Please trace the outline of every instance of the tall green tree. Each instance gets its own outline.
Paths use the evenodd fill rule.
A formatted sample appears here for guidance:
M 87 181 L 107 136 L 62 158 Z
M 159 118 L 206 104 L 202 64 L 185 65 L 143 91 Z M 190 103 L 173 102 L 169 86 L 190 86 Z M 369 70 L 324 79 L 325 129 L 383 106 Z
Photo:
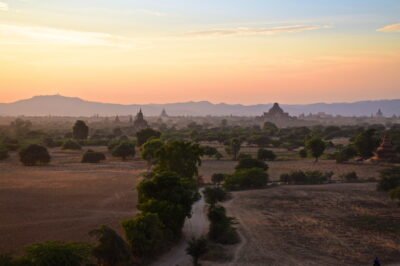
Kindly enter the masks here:
M 84 121 L 80 120 L 77 120 L 73 127 L 73 138 L 76 139 L 87 139 L 89 131 L 89 128 Z
M 229 147 L 234 160 L 237 160 L 238 155 L 241 148 L 241 140 L 237 138 L 235 138 L 231 140 L 230 143 Z
M 123 141 L 121 142 L 113 148 L 112 155 L 116 157 L 120 157 L 123 159 L 121 160 L 126 160 L 127 157 L 132 156 L 132 158 L 135 154 L 135 144 L 127 141 Z
M 142 146 L 145 143 L 151 138 L 156 138 L 156 139 L 160 138 L 161 134 L 162 133 L 158 131 L 151 128 L 145 128 L 147 129 L 143 129 L 136 133 L 137 139 L 137 144 L 138 146 Z
M 157 154 L 157 163 L 155 169 L 156 172 L 173 172 L 177 173 L 181 177 L 191 179 L 198 175 L 198 168 L 201 164 L 201 157 L 203 152 L 199 144 L 190 141 L 178 140 L 174 140 L 167 143 L 161 148 Z
M 308 138 L 305 143 L 306 148 L 311 156 L 314 157 L 316 162 L 317 162 L 319 157 L 323 154 L 326 148 L 326 144 L 322 139 L 321 137 L 317 136 L 313 136 L 309 138 Z
M 358 135 L 355 139 L 354 143 L 354 147 L 362 159 L 367 159 L 373 156 L 374 150 L 378 147 L 379 143 L 379 139 L 376 135 L 376 133 L 375 129 L 368 129 Z
M 141 157 L 149 163 L 149 165 L 154 165 L 157 161 L 157 155 L 161 148 L 163 147 L 164 143 L 162 140 L 152 138 L 142 145 L 141 152 Z

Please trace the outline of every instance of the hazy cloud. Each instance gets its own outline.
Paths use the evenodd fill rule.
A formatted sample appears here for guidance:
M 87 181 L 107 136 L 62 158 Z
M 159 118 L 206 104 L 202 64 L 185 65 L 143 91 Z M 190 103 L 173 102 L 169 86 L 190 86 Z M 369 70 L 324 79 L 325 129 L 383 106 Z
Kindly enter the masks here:
M 393 24 L 386 26 L 382 28 L 377 29 L 377 31 L 386 32 L 400 32 L 400 23 L 396 24 Z
M 0 24 L 0 39 L 3 44 L 11 43 L 20 44 L 55 44 L 64 45 L 87 46 L 132 46 L 133 44 L 132 40 L 130 39 L 106 33 L 96 32 L 86 32 L 44 27 L 23 26 L 6 24 Z
M 184 34 L 184 36 L 191 37 L 218 37 L 231 36 L 252 35 L 271 35 L 285 33 L 290 33 L 306 31 L 317 30 L 321 29 L 332 28 L 332 26 L 324 25 L 326 26 L 316 25 L 312 25 L 308 26 L 304 25 L 295 25 L 293 26 L 286 26 L 263 28 L 245 28 L 245 27 L 230 29 L 214 29 L 199 31 L 188 32 Z
M 8 11 L 9 9 L 8 4 L 3 2 L 4 1 L 0 1 L 0 11 Z

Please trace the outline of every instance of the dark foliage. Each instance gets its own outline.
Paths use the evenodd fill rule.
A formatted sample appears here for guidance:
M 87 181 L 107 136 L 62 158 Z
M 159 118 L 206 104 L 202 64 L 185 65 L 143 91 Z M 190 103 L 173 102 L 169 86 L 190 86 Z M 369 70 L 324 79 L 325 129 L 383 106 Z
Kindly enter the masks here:
M 51 161 L 51 157 L 46 148 L 46 147 L 36 144 L 32 144 L 22 149 L 19 153 L 20 160 L 24 165 L 28 166 L 32 166 L 38 164 L 47 164 Z

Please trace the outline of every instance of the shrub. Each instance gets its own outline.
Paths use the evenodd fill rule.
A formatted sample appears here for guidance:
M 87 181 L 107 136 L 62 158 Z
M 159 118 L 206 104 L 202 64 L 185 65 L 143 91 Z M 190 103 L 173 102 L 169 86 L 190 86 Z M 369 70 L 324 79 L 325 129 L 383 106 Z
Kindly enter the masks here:
M 239 242 L 239 237 L 237 233 L 236 228 L 232 225 L 235 225 L 235 218 L 226 216 L 226 211 L 224 207 L 220 206 L 210 207 L 208 214 L 208 217 L 210 221 L 210 226 L 208 236 L 211 240 L 217 243 L 224 244 L 235 244 Z
M 217 156 L 215 155 L 219 152 L 218 151 L 215 147 L 209 146 L 201 146 L 202 152 L 203 150 L 203 155 L 210 157 Z
M 306 158 L 307 156 L 307 150 L 305 149 L 301 149 L 300 151 L 299 149 L 299 154 L 300 158 Z
M 137 142 L 138 146 L 140 146 L 147 142 L 150 138 L 154 138 L 159 139 L 161 135 L 161 132 L 158 131 L 151 128 L 145 128 L 147 129 L 143 129 L 136 133 L 137 138 Z
M 1 146 L 0 147 L 0 160 L 4 160 L 8 158 L 9 156 L 8 151 L 5 147 Z
M 95 236 L 100 243 L 95 247 L 94 247 L 92 252 L 93 256 L 97 258 L 98 265 L 127 265 L 132 258 L 132 254 L 129 245 L 112 229 L 104 225 L 97 229 L 90 231 L 89 236 Z
M 38 163 L 42 164 L 46 164 L 50 162 L 51 158 L 46 148 L 43 146 L 36 144 L 32 144 L 24 148 L 19 152 L 20 160 L 24 165 L 28 166 L 32 166 L 37 164 Z
M 238 160 L 247 159 L 252 159 L 252 155 L 248 153 L 240 153 L 237 157 Z
M 199 258 L 205 254 L 208 250 L 208 245 L 207 240 L 203 237 L 197 239 L 193 237 L 190 241 L 189 240 L 188 246 L 186 249 L 186 253 L 192 257 L 193 263 L 194 266 L 198 266 L 199 265 L 198 262 Z
M 335 154 L 336 156 L 336 162 L 338 163 L 342 163 L 347 161 L 353 158 L 357 155 L 357 151 L 355 149 L 352 145 L 349 145 L 345 147 L 337 153 Z
M 328 179 L 332 177 L 333 173 L 331 172 L 327 172 L 323 173 L 319 171 L 308 171 L 304 172 L 300 170 L 298 171 L 294 171 L 288 174 L 282 174 L 280 177 L 280 181 L 283 182 L 290 184 L 298 184 L 302 185 L 309 184 L 320 184 L 327 181 Z
M 215 205 L 218 202 L 222 202 L 228 199 L 228 194 L 223 188 L 219 187 L 206 187 L 203 192 L 205 199 L 206 202 L 211 205 Z
M 26 261 L 31 263 L 27 265 L 42 266 L 56 265 L 59 266 L 71 266 L 84 265 L 90 261 L 90 255 L 92 246 L 87 243 L 81 243 L 75 242 L 71 243 L 55 242 L 45 242 L 32 245 L 27 248 L 25 257 Z
M 132 219 L 126 220 L 121 224 L 125 232 L 127 241 L 130 245 L 134 255 L 143 256 L 151 256 L 158 251 L 162 246 L 164 240 L 163 225 L 160 220 L 157 214 L 151 213 L 142 213 L 137 215 Z
M 257 155 L 257 159 L 264 161 L 274 161 L 276 159 L 276 155 L 273 151 L 265 149 L 258 149 Z
M 101 152 L 97 152 L 92 150 L 87 150 L 84 154 L 82 158 L 82 163 L 98 163 L 101 161 L 106 159 L 105 155 Z
M 63 144 L 62 149 L 65 150 L 81 150 L 81 146 L 77 141 L 70 139 L 66 141 Z
M 219 185 L 224 181 L 225 175 L 226 174 L 220 173 L 216 173 L 212 175 L 211 179 L 214 184 Z
M 224 187 L 229 190 L 239 190 L 244 189 L 261 188 L 266 186 L 268 181 L 268 175 L 263 169 L 259 168 L 253 168 L 247 169 L 239 170 L 232 174 L 225 176 Z
M 389 191 L 396 188 L 396 187 L 400 186 L 400 167 L 394 167 L 386 169 L 385 169 L 380 172 L 380 179 L 378 183 L 378 190 L 387 191 Z
M 112 155 L 116 157 L 120 157 L 123 159 L 121 160 L 126 160 L 127 157 L 132 156 L 132 158 L 135 154 L 135 144 L 131 142 L 126 141 L 122 141 L 124 142 L 121 142 L 113 148 Z
M 263 162 L 263 161 L 256 159 L 248 158 L 244 158 L 246 159 L 240 159 L 240 160 L 238 164 L 235 168 L 237 170 L 248 169 L 255 168 L 259 168 L 265 171 L 268 169 L 268 165 Z
M 353 171 L 354 172 L 350 172 L 342 175 L 341 178 L 348 182 L 354 182 L 358 180 L 359 179 L 357 173 Z

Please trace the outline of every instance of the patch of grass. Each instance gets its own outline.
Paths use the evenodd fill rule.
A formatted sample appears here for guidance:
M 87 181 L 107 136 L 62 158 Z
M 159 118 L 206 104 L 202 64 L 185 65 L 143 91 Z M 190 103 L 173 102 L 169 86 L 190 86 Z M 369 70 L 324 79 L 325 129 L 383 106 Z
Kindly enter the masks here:
M 351 222 L 351 226 L 359 228 L 364 230 L 375 231 L 390 233 L 400 234 L 400 220 L 393 217 L 387 216 L 379 216 L 364 215 L 353 218 Z

